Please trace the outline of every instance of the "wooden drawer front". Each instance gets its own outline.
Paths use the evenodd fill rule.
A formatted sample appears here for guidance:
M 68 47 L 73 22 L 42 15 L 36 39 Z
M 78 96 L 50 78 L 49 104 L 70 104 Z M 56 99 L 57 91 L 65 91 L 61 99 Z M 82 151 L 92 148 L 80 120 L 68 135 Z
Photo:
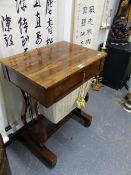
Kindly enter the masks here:
M 9 81 L 13 83 L 16 86 L 23 90 L 38 101 L 43 105 L 45 105 L 45 92 L 43 88 L 34 82 L 27 78 L 21 74 L 12 69 L 8 68 L 7 68 L 9 79 Z
M 84 70 L 80 70 L 80 71 L 74 74 L 70 77 L 66 79 L 61 83 L 58 84 L 51 88 L 47 91 L 47 103 L 46 107 L 48 107 L 52 105 L 53 103 L 58 101 L 70 93 L 75 89 L 79 87 L 83 82 L 83 72 L 85 72 L 86 76 L 85 81 L 89 80 L 91 78 L 96 75 L 99 71 L 100 67 L 100 60 L 92 64 L 87 67 L 84 68 Z
M 85 81 L 89 80 L 91 78 L 100 72 L 101 66 L 101 60 L 98 61 L 93 63 L 87 67 L 81 69 L 77 72 L 68 77 L 64 80 L 51 87 L 46 90 L 39 85 L 27 78 L 21 74 L 12 69 L 8 67 L 6 67 L 3 69 L 7 71 L 6 74 L 8 78 L 8 80 L 18 87 L 26 92 L 33 97 L 43 105 L 46 107 L 49 107 L 54 103 L 58 101 L 63 98 L 77 88 L 83 83 L 83 80 L 84 72 L 86 76 Z
M 100 70 L 101 60 L 98 61 L 92 64 L 87 67 L 86 67 L 84 71 L 86 76 L 86 80 L 88 80 L 93 77 L 97 74 L 98 74 Z

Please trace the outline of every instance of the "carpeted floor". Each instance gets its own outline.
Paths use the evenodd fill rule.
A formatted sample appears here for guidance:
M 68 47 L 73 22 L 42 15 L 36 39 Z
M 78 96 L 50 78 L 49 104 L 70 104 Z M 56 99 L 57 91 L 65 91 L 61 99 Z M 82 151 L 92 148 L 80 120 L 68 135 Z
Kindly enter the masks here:
M 124 96 L 125 91 L 116 91 L 107 87 L 105 87 L 99 92 L 90 91 L 90 96 L 88 104 L 86 111 L 93 116 L 93 120 L 92 125 L 88 128 L 83 127 L 80 123 L 72 119 L 67 122 L 59 131 L 50 138 L 46 144 L 51 150 L 55 152 L 58 157 L 58 161 L 56 167 L 52 169 L 48 168 L 37 159 L 21 142 L 17 140 L 7 147 L 7 152 L 12 172 L 12 175 L 131 175 L 131 113 L 128 113 L 123 110 L 119 103 L 120 101 L 120 97 Z

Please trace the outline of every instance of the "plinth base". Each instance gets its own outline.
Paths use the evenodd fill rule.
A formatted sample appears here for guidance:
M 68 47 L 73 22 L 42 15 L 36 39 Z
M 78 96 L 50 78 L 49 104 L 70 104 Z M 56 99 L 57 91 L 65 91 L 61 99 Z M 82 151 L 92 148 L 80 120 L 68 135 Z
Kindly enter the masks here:
M 30 149 L 33 149 L 33 153 L 35 150 L 35 152 L 40 158 L 40 160 L 44 160 L 41 162 L 44 162 L 50 166 L 50 167 L 54 167 L 56 165 L 57 161 L 57 156 L 50 150 L 44 145 L 45 141 L 53 134 L 62 126 L 66 123 L 65 122 L 69 120 L 73 115 L 74 114 L 80 118 L 84 121 L 84 126 L 88 127 L 91 125 L 92 117 L 84 112 L 77 108 L 76 108 L 68 115 L 62 120 L 57 124 L 55 126 L 54 124 L 49 128 L 47 129 L 43 124 L 43 126 L 39 124 L 43 122 L 41 121 L 44 119 L 37 119 L 35 123 L 37 130 L 39 130 L 39 136 L 35 134 L 36 132 L 31 128 L 30 128 L 29 124 L 27 124 L 20 130 L 20 134 L 23 140 L 26 142 Z

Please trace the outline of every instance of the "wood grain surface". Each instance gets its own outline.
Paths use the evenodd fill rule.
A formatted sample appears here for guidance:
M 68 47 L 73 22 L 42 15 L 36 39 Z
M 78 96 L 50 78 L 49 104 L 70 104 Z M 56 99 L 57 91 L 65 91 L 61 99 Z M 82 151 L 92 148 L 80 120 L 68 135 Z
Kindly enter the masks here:
M 7 79 L 31 95 L 35 98 L 42 104 L 47 107 L 49 106 L 63 97 L 82 84 L 83 76 L 83 70 L 86 74 L 86 80 L 92 77 L 102 70 L 103 61 L 106 55 L 106 53 L 93 50 L 85 48 L 81 46 L 68 42 L 62 41 L 49 46 L 47 46 L 29 51 L 29 52 L 16 55 L 6 58 L 0 60 L 3 66 L 3 70 L 6 78 Z

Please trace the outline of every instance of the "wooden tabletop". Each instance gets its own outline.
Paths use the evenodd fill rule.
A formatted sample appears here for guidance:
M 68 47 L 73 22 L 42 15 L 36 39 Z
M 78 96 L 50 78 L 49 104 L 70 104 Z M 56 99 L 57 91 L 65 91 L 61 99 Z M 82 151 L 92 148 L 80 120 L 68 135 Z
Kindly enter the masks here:
M 62 41 L 49 46 L 47 46 L 29 51 L 29 52 L 16 55 L 6 58 L 0 60 L 3 70 L 5 78 L 12 83 L 33 97 L 46 107 L 50 106 L 67 95 L 83 83 L 83 71 L 86 76 L 84 80 L 87 80 L 94 76 L 101 71 L 103 66 L 104 60 L 106 53 L 93 50 L 85 48 L 81 46 L 68 42 Z
M 44 88 L 48 88 L 69 76 L 82 68 L 87 66 L 93 62 L 104 57 L 105 57 L 105 53 L 96 51 L 79 46 L 77 45 L 63 41 L 52 45 L 36 49 L 35 49 L 24 54 L 15 55 L 7 58 L 1 59 L 0 62 L 4 63 L 7 66 L 13 69 L 14 69 L 33 81 L 40 85 Z

